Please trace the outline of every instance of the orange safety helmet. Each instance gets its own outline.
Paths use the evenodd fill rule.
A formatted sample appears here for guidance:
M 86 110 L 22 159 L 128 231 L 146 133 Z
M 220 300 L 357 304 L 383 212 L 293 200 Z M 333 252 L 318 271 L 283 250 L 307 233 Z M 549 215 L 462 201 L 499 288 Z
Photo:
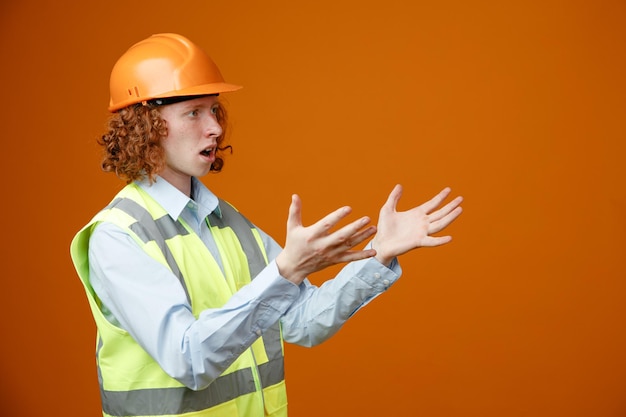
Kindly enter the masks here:
M 145 103 L 152 99 L 216 94 L 238 90 L 240 86 L 229 84 L 225 82 L 218 68 L 211 58 L 199 47 L 183 36 L 171 33 L 154 34 L 132 46 L 118 59 L 112 70 L 110 78 L 110 102 L 108 110 L 114 112 L 135 103 Z

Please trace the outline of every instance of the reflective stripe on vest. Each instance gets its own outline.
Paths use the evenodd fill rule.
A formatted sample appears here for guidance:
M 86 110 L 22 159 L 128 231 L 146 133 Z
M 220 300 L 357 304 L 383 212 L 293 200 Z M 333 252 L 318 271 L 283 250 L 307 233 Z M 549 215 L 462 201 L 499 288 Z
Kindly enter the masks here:
M 117 198 L 107 208 L 115 207 L 125 212 L 138 221 L 130 225 L 130 229 L 145 243 L 153 240 L 162 251 L 172 272 L 177 276 L 186 293 L 188 301 L 191 302 L 185 281 L 168 246 L 166 241 L 178 235 L 186 235 L 190 232 L 179 222 L 173 220 L 168 214 L 154 220 L 149 212 L 143 207 L 131 199 L 125 198 Z M 253 279 L 268 264 L 252 232 L 253 225 L 228 203 L 220 199 L 221 218 L 214 213 L 210 214 L 208 223 L 210 228 L 216 227 L 220 229 L 230 227 L 237 236 L 247 258 L 250 275 Z M 279 324 L 277 323 L 262 334 L 269 361 L 283 358 L 282 345 L 271 341 L 280 339 L 280 333 Z M 261 373 L 262 379 L 266 379 L 268 383 L 263 383 L 263 387 L 272 385 L 280 381 L 282 377 L 277 382 L 275 372 L 268 371 Z
M 265 404 L 265 415 L 286 415 L 286 396 L 284 389 L 283 349 L 279 322 L 264 332 L 261 339 L 241 355 L 233 365 L 205 389 L 198 391 L 191 390 L 172 380 L 161 387 L 150 386 L 124 390 L 106 388 L 107 374 L 99 367 L 103 412 L 111 416 L 134 415 L 177 415 L 190 412 L 200 412 L 194 415 L 213 415 L 212 408 L 230 401 L 245 401 L 246 396 L 255 394 L 260 387 L 271 405 Z M 175 251 L 168 245 L 181 245 L 180 237 L 189 236 L 191 232 L 181 223 L 172 219 L 169 215 L 153 214 L 143 204 L 147 204 L 141 190 L 130 185 L 130 192 L 122 192 L 103 212 L 119 210 L 132 218 L 124 221 L 126 228 L 131 231 L 151 256 L 156 256 L 149 247 L 157 247 L 167 265 L 178 278 L 191 304 L 195 293 L 185 279 L 185 267 L 194 270 L 193 266 L 177 265 Z M 220 201 L 222 218 L 212 215 L 207 223 L 214 235 L 225 233 L 232 247 L 234 243 L 228 228 L 232 231 L 245 256 L 249 273 L 248 282 L 266 266 L 266 257 L 258 233 L 245 218 L 226 202 Z M 85 274 L 84 259 L 77 259 L 86 255 L 86 241 L 93 226 L 100 221 L 112 221 L 106 215 L 98 216 L 78 234 L 72 244 L 72 254 L 90 299 L 90 304 L 99 327 L 99 336 L 102 336 L 101 327 L 111 326 L 109 322 L 104 323 L 92 290 Z M 109 352 L 118 346 L 128 347 L 129 339 L 120 339 L 116 342 L 115 332 L 104 331 L 113 338 Z M 231 410 L 245 412 L 239 405 Z M 98 344 L 98 359 L 103 344 Z M 84 246 L 81 256 L 75 254 Z M 257 373 L 260 386 L 255 383 Z M 218 248 L 220 238 L 215 238 Z M 85 231 L 87 236 L 79 237 Z M 164 378 L 158 375 L 157 380 Z
M 178 235 L 185 235 L 189 234 L 188 230 L 179 222 L 175 222 L 169 215 L 165 215 L 155 220 L 146 209 L 131 199 L 125 198 L 117 198 L 105 209 L 117 208 L 128 214 L 138 221 L 128 226 L 145 244 L 153 240 L 158 246 L 165 257 L 168 265 L 174 275 L 176 275 L 184 289 L 188 300 L 191 304 L 191 299 L 188 292 L 187 287 L 182 274 L 169 248 L 166 243 L 166 241 Z

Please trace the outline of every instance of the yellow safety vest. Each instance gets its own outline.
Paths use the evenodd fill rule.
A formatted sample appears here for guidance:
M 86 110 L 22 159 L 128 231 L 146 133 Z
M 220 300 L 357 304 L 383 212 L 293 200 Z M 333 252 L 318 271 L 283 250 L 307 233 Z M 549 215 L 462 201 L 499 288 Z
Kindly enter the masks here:
M 98 330 L 96 353 L 104 416 L 209 416 L 213 417 L 254 416 L 287 416 L 287 403 L 284 376 L 283 343 L 279 322 L 268 329 L 219 377 L 205 389 L 194 391 L 167 375 L 153 359 L 134 340 L 126 331 L 110 323 L 101 312 L 98 299 L 89 281 L 88 247 L 91 232 L 100 222 L 111 222 L 124 229 L 149 255 L 169 268 L 179 279 L 186 292 L 196 318 L 204 309 L 221 307 L 243 286 L 249 283 L 267 263 L 267 257 L 258 232 L 247 219 L 227 203 L 220 200 L 221 218 L 213 214 L 206 219 L 223 259 L 224 274 L 201 240 L 184 222 L 172 219 L 162 207 L 136 184 L 130 184 L 123 189 L 106 208 L 96 215 L 74 238 L 71 245 L 71 254 L 76 269 L 85 289 Z

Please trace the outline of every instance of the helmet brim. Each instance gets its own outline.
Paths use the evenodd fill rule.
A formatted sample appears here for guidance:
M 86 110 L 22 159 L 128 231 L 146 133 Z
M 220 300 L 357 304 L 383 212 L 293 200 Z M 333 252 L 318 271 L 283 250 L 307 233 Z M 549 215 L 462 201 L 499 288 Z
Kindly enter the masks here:
M 157 95 L 148 95 L 140 97 L 133 96 L 126 100 L 109 106 L 108 109 L 111 112 L 115 112 L 134 104 L 147 102 L 154 99 L 187 96 L 199 96 L 232 92 L 236 91 L 242 88 L 242 86 L 226 83 L 210 83 L 179 90 L 171 91 L 165 94 Z

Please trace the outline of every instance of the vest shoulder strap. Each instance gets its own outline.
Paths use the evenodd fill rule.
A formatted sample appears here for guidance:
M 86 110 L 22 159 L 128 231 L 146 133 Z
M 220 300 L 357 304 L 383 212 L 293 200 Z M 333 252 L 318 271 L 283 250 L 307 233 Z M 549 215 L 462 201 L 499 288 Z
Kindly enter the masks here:
M 211 225 L 221 228 L 230 227 L 237 236 L 248 259 L 249 269 L 252 280 L 267 264 L 265 255 L 260 246 L 261 244 L 256 238 L 253 232 L 256 228 L 245 216 L 238 211 L 229 203 L 219 198 L 219 205 L 221 213 L 221 218 L 211 212 L 210 219 Z

